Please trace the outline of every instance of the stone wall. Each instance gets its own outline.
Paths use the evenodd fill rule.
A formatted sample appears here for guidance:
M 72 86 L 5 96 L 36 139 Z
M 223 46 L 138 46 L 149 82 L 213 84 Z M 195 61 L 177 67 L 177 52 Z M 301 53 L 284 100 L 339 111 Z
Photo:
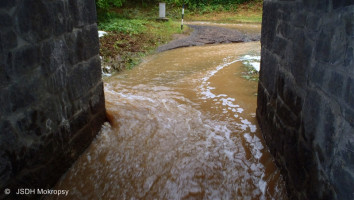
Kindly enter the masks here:
M 354 199 L 354 63 L 353 59 L 354 39 L 354 1 L 350 0 L 264 0 L 262 34 L 261 66 L 258 99 L 257 116 L 265 139 L 286 181 L 289 195 L 292 199 Z
M 100 65 L 98 35 L 97 30 L 95 0 L 0 0 L 0 7 L 0 199 L 4 197 L 4 188 L 16 189 L 20 187 L 25 188 L 50 188 L 84 150 L 88 146 L 99 130 L 101 125 L 105 120 L 105 110 L 103 88 Z

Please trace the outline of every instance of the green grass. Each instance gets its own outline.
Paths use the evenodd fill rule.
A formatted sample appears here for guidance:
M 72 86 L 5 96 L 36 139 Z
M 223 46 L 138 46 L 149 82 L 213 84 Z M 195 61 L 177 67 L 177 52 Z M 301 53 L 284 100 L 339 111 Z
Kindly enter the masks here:
M 261 23 L 262 19 L 263 1 L 258 0 L 256 1 L 251 1 L 248 3 L 238 5 L 234 5 L 228 9 L 224 6 L 220 9 L 215 9 L 206 7 L 195 10 L 190 12 L 186 17 L 186 21 L 210 21 L 224 23 Z
M 131 69 L 140 63 L 145 56 L 154 53 L 158 46 L 166 43 L 172 40 L 174 34 L 188 34 L 190 30 L 187 26 L 183 31 L 180 28 L 180 23 L 175 21 L 170 20 L 166 22 L 160 22 L 155 19 L 142 19 L 140 13 L 136 19 L 130 18 L 123 18 L 122 15 L 113 13 L 109 15 L 109 18 L 105 17 L 103 21 L 99 23 L 99 29 L 110 33 L 106 36 L 100 38 L 100 54 L 103 58 L 103 66 L 109 66 L 116 71 L 121 71 L 125 69 Z M 130 13 L 137 13 L 136 11 Z
M 241 77 L 242 77 L 248 80 L 253 81 L 259 81 L 259 72 L 252 67 L 247 61 L 246 63 L 244 63 L 245 72 L 243 72 Z
M 101 30 L 113 32 L 116 32 L 130 34 L 138 34 L 143 32 L 146 31 L 146 27 L 145 25 L 149 22 L 145 20 L 135 19 L 134 19 L 114 18 L 99 24 L 98 28 Z

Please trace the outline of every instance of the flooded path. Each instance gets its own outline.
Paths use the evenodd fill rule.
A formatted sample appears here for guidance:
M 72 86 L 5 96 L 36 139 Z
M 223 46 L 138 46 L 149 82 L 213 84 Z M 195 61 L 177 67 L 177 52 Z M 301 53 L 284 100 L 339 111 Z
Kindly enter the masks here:
M 158 47 L 157 52 L 161 52 L 173 49 L 184 47 L 198 46 L 202 46 L 206 44 L 217 44 L 234 43 L 255 41 L 259 41 L 261 37 L 260 32 L 260 24 L 219 24 L 207 22 L 187 22 L 187 24 L 193 31 L 188 37 L 184 37 L 172 41 L 167 44 Z
M 287 199 L 283 181 L 261 136 L 255 117 L 257 84 L 255 81 L 249 81 L 241 77 L 244 70 L 242 62 L 250 57 L 259 59 L 260 43 L 256 42 L 240 43 L 175 49 L 152 56 L 138 67 L 111 77 L 105 80 L 105 94 L 107 111 L 112 121 L 112 127 L 106 123 L 101 132 L 89 148 L 78 160 L 57 185 L 56 189 L 69 189 L 69 195 L 60 199 L 208 199 L 277 199 Z

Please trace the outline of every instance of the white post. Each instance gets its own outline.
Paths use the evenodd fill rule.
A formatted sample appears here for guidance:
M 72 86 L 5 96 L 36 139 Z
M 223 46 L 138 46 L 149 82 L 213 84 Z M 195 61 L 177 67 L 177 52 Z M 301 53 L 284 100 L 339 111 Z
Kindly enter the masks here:
M 165 3 L 159 3 L 159 18 L 165 18 L 166 17 L 165 14 Z
M 182 11 L 182 15 L 181 26 L 181 30 L 183 30 L 183 26 L 184 14 L 184 2 L 183 4 Z

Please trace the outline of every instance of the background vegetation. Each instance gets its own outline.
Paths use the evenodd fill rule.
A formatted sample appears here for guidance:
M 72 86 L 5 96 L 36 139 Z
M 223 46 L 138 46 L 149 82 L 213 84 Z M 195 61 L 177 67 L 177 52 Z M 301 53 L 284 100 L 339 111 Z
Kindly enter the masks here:
M 247 2 L 256 1 L 262 1 L 260 0 L 127 0 L 129 1 L 123 0 L 96 0 L 97 7 L 101 9 L 106 9 L 114 7 L 119 7 L 123 5 L 137 5 L 139 4 L 146 7 L 155 4 L 159 2 L 164 2 L 172 6 L 181 6 L 184 4 L 188 9 L 192 10 L 203 9 L 207 7 L 212 10 L 218 10 L 223 9 L 228 10 L 237 7 L 237 5 Z

